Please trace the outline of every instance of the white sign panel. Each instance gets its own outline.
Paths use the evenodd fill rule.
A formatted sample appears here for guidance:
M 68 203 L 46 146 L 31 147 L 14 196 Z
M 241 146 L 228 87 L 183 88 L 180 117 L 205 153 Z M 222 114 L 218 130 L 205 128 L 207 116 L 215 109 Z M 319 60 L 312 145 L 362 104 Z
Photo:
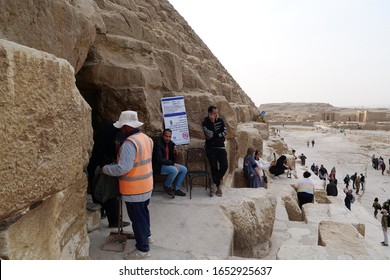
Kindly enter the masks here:
M 172 141 L 177 145 L 186 144 L 190 143 L 189 131 L 187 118 L 184 100 L 184 96 L 179 96 L 175 97 L 171 97 L 163 98 L 161 100 L 163 116 L 164 116 L 164 122 L 165 128 L 168 128 L 172 130 Z

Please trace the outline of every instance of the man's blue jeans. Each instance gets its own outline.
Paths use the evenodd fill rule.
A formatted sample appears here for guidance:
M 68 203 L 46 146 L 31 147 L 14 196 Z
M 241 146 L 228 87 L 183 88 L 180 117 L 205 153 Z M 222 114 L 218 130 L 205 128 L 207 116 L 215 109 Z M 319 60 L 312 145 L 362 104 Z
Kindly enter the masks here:
M 176 177 L 175 190 L 181 189 L 180 188 L 185 177 L 187 173 L 187 169 L 184 165 L 178 164 L 177 165 L 179 166 L 179 170 L 173 165 L 162 165 L 161 170 L 161 174 L 164 175 L 168 175 L 168 176 L 164 184 L 165 187 L 170 188 L 172 185 Z

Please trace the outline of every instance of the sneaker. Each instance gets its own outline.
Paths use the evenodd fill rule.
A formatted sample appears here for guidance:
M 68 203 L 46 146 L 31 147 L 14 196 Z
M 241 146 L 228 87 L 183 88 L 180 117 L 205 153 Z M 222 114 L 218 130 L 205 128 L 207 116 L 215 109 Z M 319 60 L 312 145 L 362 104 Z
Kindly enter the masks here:
M 148 242 L 149 244 L 153 244 L 154 242 L 154 241 L 150 235 L 148 238 Z
M 222 197 L 222 192 L 221 187 L 217 187 L 216 195 L 220 197 Z
M 148 252 L 144 252 L 137 250 L 139 249 L 134 249 L 134 250 L 124 255 L 123 258 L 127 260 L 136 259 L 140 259 L 149 258 L 151 255 L 149 251 Z
M 175 195 L 180 196 L 186 196 L 186 193 L 183 192 L 179 189 L 175 191 Z
M 122 223 L 122 227 L 126 227 L 130 225 L 130 222 L 124 221 Z M 118 224 L 116 223 L 114 224 L 109 224 L 109 228 L 118 228 Z

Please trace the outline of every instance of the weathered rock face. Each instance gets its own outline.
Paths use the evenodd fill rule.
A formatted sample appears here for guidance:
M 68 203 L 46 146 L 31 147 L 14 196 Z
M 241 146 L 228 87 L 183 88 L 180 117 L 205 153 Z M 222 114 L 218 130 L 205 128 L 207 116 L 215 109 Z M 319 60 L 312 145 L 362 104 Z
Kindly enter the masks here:
M 95 38 L 97 28 L 102 25 L 102 21 L 100 17 L 96 12 L 96 4 L 91 0 L 61 1 L 42 0 L 36 1 L 18 1 L 6 0 L 0 2 L 0 38 L 6 39 L 27 46 L 53 54 L 58 57 L 66 59 L 77 71 L 81 68 L 88 53 L 90 47 Z
M 270 194 L 265 189 L 261 188 L 253 193 L 253 189 L 231 189 L 229 193 L 233 197 L 229 203 L 224 206 L 224 210 L 228 217 L 232 221 L 234 228 L 234 255 L 247 258 L 260 258 L 265 256 L 268 254 L 270 245 L 269 240 L 272 234 L 275 217 L 276 197 Z M 243 192 L 247 194 L 246 198 L 241 197 Z
M 369 255 L 362 243 L 361 240 L 363 238 L 359 233 L 355 227 L 349 224 L 339 223 L 331 221 L 323 221 L 319 223 L 318 233 L 318 241 L 319 245 L 327 247 L 335 251 L 339 252 L 340 256 L 342 254 L 352 259 L 370 259 Z M 342 232 L 344 234 L 338 234 Z
M 85 223 L 86 179 L 83 169 L 88 160 L 91 144 L 92 132 L 90 122 L 90 108 L 76 89 L 73 69 L 68 62 L 52 55 L 18 45 L 0 39 L 0 64 L 2 65 L 0 75 L 0 104 L 2 111 L 0 118 L 1 129 L 0 140 L 0 175 L 2 179 L 0 191 L 0 213 L 1 225 L 0 258 L 45 258 L 49 259 L 62 258 L 86 258 L 88 254 L 88 240 Z
M 0 138 L 2 153 L 0 174 L 4 181 L 1 187 L 0 217 L 3 229 L 15 232 L 23 231 L 16 222 L 23 211 L 37 206 L 53 211 L 58 226 L 58 217 L 66 216 L 60 227 L 67 234 L 59 233 L 53 236 L 63 236 L 60 247 L 49 253 L 44 253 L 29 245 L 24 256 L 18 255 L 16 246 L 7 236 L 7 232 L 3 232 L 3 258 L 84 258 L 86 254 L 84 249 L 72 243 L 73 238 L 78 237 L 80 243 L 87 244 L 86 237 L 74 217 L 85 217 L 84 209 L 86 182 L 83 170 L 88 161 L 92 135 L 89 107 L 79 95 L 79 91 L 92 109 L 92 126 L 96 128 L 106 122 L 114 122 L 123 110 L 137 110 L 140 120 L 144 122 L 143 131 L 152 137 L 159 135 L 163 127 L 163 119 L 160 99 L 169 96 L 184 96 L 192 146 L 203 146 L 204 139 L 201 124 L 207 113 L 208 106 L 213 104 L 219 107 L 220 113 L 228 128 L 227 143 L 229 166 L 227 178 L 231 178 L 239 159 L 238 146 L 249 144 L 237 142 L 238 124 L 252 121 L 259 113 L 258 109 L 202 41 L 166 0 L 57 0 L 19 1 L 5 0 L 0 2 L 0 38 L 53 54 L 49 55 L 1 42 L 0 53 L 1 66 L 0 71 L 0 105 L 4 113 L 0 117 L 0 125 L 4 132 Z M 36 217 L 30 213 L 23 217 L 24 224 L 33 224 Z M 61 208 L 50 209 L 51 200 L 60 200 Z M 69 188 L 79 189 L 70 199 Z M 66 208 L 72 215 L 61 215 Z M 64 254 L 65 248 L 70 254 Z M 69 199 L 67 203 L 61 200 Z

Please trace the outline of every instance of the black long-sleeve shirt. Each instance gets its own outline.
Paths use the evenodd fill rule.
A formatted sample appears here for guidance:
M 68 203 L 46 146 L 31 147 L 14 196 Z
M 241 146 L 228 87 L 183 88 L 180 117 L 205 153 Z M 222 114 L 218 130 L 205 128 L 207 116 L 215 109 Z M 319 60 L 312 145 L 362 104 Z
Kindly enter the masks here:
M 225 147 L 225 137 L 227 133 L 227 129 L 225 125 L 223 120 L 221 118 L 217 118 L 215 122 L 214 123 L 210 121 L 209 117 L 206 117 L 203 122 L 202 125 L 204 133 L 206 140 L 205 145 L 206 147 L 215 148 L 221 148 Z

